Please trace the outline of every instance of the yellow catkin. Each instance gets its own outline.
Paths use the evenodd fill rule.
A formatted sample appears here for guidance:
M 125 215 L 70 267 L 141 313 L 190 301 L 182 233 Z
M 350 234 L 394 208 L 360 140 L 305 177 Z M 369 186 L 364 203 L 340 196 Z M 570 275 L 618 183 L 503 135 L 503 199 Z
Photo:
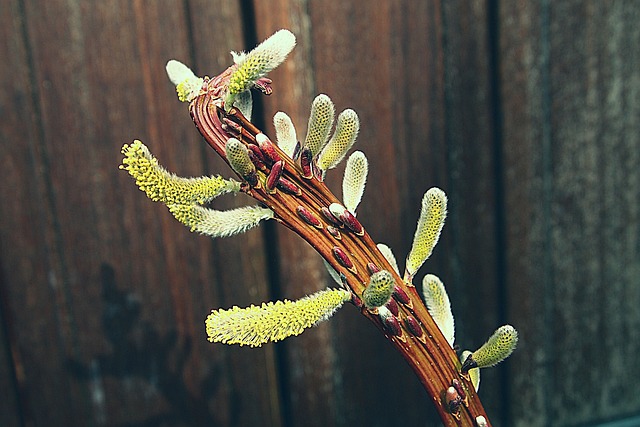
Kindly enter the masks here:
M 175 86 L 179 100 L 183 102 L 188 102 L 194 99 L 199 93 L 204 80 L 196 76 L 191 69 L 184 64 L 176 60 L 169 60 L 166 66 L 166 71 L 170 79 Z
M 225 145 L 225 153 L 231 167 L 241 176 L 245 177 L 252 173 L 256 170 L 255 166 L 249 157 L 248 150 L 244 144 L 235 138 L 230 138 Z
M 348 158 L 344 174 L 342 190 L 343 188 L 343 202 L 345 207 L 350 211 L 355 214 L 357 208 L 362 198 L 365 188 L 368 171 L 368 162 L 366 156 L 360 151 L 356 151 Z
M 230 76 L 228 89 L 229 94 L 233 96 L 250 89 L 253 84 L 259 79 L 278 66 L 282 62 L 295 46 L 295 37 L 289 30 L 279 30 L 246 55 L 238 56 L 241 59 L 237 69 Z
M 125 170 L 136 180 L 136 184 L 151 200 L 162 202 L 166 204 L 204 204 L 225 193 L 239 191 L 239 183 L 217 176 L 194 178 L 186 178 L 178 177 L 164 169 L 141 141 L 135 140 L 131 145 L 125 144 L 120 152 L 125 155 L 119 168 Z
M 315 157 L 325 145 L 329 138 L 329 134 L 334 121 L 335 109 L 334 105 L 330 98 L 324 94 L 319 94 L 314 100 L 312 104 L 308 123 L 307 132 L 305 139 L 304 146 L 310 149 L 313 156 Z
M 225 211 L 221 211 L 203 207 L 198 205 L 184 205 L 174 204 L 169 206 L 170 211 L 178 221 L 189 227 L 192 232 L 198 232 L 215 238 L 220 237 L 228 237 L 233 235 L 242 233 L 258 225 L 263 220 L 272 219 L 274 214 L 272 210 L 256 206 L 247 206 Z
M 449 299 L 445 288 L 441 280 L 436 276 L 428 273 L 423 280 L 423 294 L 428 311 L 451 346 L 453 347 L 455 338 L 455 329 L 454 318 L 452 313 Z
M 518 334 L 514 327 L 510 325 L 504 325 L 497 329 L 487 342 L 477 350 L 472 353 L 472 358 L 477 364 L 478 368 L 482 368 L 494 366 L 504 360 L 513 352 L 517 345 L 518 339 Z
M 473 368 L 468 370 L 468 374 L 474 387 L 477 393 L 479 389 L 480 383 L 480 368 Z M 460 358 L 460 362 L 462 363 L 473 353 L 468 350 L 464 350 L 461 354 Z
M 366 307 L 371 309 L 383 306 L 388 302 L 392 295 L 396 284 L 394 277 L 388 270 L 382 270 L 381 271 L 374 273 L 370 278 L 369 282 L 362 295 L 362 299 Z
M 252 306 L 245 308 L 234 307 L 226 310 L 222 309 L 212 311 L 205 321 L 207 335 L 210 342 L 218 342 L 229 344 L 247 345 L 253 347 L 258 347 L 265 343 L 279 341 L 291 336 L 298 335 L 307 329 L 331 317 L 335 311 L 351 298 L 350 292 L 342 289 L 326 289 L 296 301 L 288 300 L 264 303 L 260 306 Z
M 338 165 L 355 142 L 359 129 L 359 119 L 356 112 L 351 109 L 345 109 L 338 117 L 334 134 L 327 144 L 324 147 L 319 155 L 317 163 L 319 168 L 324 171 L 334 168 Z
M 447 210 L 447 198 L 444 192 L 437 188 L 431 188 L 425 194 L 422 200 L 421 210 L 411 250 L 407 258 L 406 267 L 406 279 L 411 278 L 422 265 L 429 257 L 438 240 L 445 221 Z

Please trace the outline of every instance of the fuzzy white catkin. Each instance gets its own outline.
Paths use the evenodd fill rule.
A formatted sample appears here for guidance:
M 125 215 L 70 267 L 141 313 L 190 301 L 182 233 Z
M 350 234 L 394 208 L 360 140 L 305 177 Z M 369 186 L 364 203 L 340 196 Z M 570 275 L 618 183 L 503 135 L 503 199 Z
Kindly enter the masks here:
M 248 206 L 226 211 L 215 210 L 197 205 L 169 205 L 170 212 L 181 222 L 187 226 L 193 231 L 216 238 L 221 237 L 227 237 L 245 232 L 256 226 L 263 220 L 270 219 L 274 217 L 274 212 L 269 209 L 256 206 Z
M 438 188 L 435 187 L 428 190 L 423 197 L 420 215 L 415 233 L 411 250 L 407 258 L 406 267 L 406 275 L 412 277 L 431 254 L 438 240 L 445 221 L 447 210 L 447 198 L 444 192 Z
M 362 151 L 355 151 L 348 158 L 344 174 L 343 183 L 343 203 L 346 208 L 355 215 L 357 207 L 361 201 L 365 188 L 368 171 L 368 162 L 366 157 Z
M 432 274 L 427 274 L 423 280 L 423 295 L 428 311 L 449 343 L 452 348 L 455 340 L 455 325 L 449 298 L 442 282 L 438 277 Z
M 277 112 L 274 116 L 273 120 L 276 133 L 276 138 L 278 146 L 290 157 L 293 157 L 294 152 L 297 142 L 297 136 L 295 127 L 290 117 L 285 112 Z
M 396 258 L 391 248 L 385 244 L 381 243 L 378 243 L 377 246 L 380 251 L 385 258 L 397 273 L 400 274 Z

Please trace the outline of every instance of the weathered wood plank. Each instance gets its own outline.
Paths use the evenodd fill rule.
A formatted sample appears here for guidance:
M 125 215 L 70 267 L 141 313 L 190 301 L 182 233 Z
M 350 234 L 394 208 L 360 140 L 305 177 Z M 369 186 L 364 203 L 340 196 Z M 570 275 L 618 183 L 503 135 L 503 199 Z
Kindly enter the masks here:
M 509 309 L 522 335 L 521 349 L 514 361 L 512 374 L 512 425 L 575 425 L 638 412 L 637 394 L 630 391 L 628 378 L 639 376 L 632 356 L 637 350 L 637 339 L 632 339 L 639 323 L 638 314 L 637 175 L 638 129 L 637 123 L 638 95 L 638 31 L 632 26 L 639 12 L 636 3 L 569 2 L 533 4 L 502 2 L 500 23 L 503 87 L 505 189 L 509 280 L 518 284 L 509 301 Z
M 15 278 L 25 274 L 32 278 L 45 278 L 44 266 L 30 264 L 24 256 L 41 256 L 44 251 L 31 245 L 31 241 L 37 234 L 37 229 L 24 215 L 22 210 L 28 206 L 35 208 L 40 203 L 34 198 L 29 198 L 29 190 L 35 190 L 34 181 L 27 166 L 31 163 L 31 154 L 28 149 L 28 140 L 25 136 L 35 137 L 36 132 L 32 129 L 24 133 L 18 131 L 25 119 L 33 117 L 34 109 L 29 78 L 28 61 L 19 2 L 12 1 L 0 3 L 0 55 L 7 60 L 0 68 L 0 81 L 2 85 L 0 92 L 0 104 L 2 112 L 0 123 L 0 169 L 2 173 L 2 183 L 0 187 L 0 198 L 14 202 L 0 204 L 0 217 L 3 225 L 0 229 L 0 321 L 4 323 L 0 327 L 0 388 L 4 397 L 0 400 L 0 425 L 12 427 L 21 425 L 23 421 L 20 390 L 24 388 L 24 358 L 15 346 L 16 336 L 12 334 L 12 327 L 16 319 L 11 308 L 11 292 L 9 287 Z
M 68 397 L 68 382 L 64 375 L 56 375 L 48 360 L 59 360 L 57 337 L 52 331 L 59 320 L 53 306 L 55 290 L 53 278 L 55 273 L 49 253 L 51 240 L 50 202 L 46 189 L 46 169 L 48 165 L 44 163 L 41 142 L 39 106 L 34 96 L 38 88 L 31 78 L 29 42 L 26 37 L 24 14 L 20 2 L 4 2 L 2 8 L 3 31 L 7 31 L 0 44 L 5 61 L 0 69 L 2 117 L 0 124 L 2 130 L 0 147 L 3 176 L 0 189 L 3 200 L 12 200 L 0 206 L 1 223 L 2 285 L 2 312 L 9 341 L 7 350 L 12 356 L 13 367 L 7 369 L 5 381 L 12 377 L 11 369 L 16 372 L 17 390 L 9 383 L 3 385 L 3 390 L 7 390 L 7 418 L 15 417 L 13 421 L 32 425 L 37 418 L 34 406 L 51 407 L 55 398 L 49 392 L 39 396 L 36 390 L 58 390 L 60 399 Z M 40 359 L 36 354 L 36 349 L 41 352 Z M 20 415 L 16 410 L 26 411 Z
M 89 4 L 70 2 L 25 3 L 25 16 L 7 15 L 10 20 L 24 19 L 29 49 L 7 51 L 13 70 L 3 68 L 3 82 L 12 83 L 5 105 L 12 105 L 3 132 L 3 159 L 9 178 L 2 187 L 5 198 L 16 202 L 3 205 L 3 268 L 11 330 L 17 338 L 13 354 L 24 355 L 17 368 L 24 372 L 24 420 L 29 424 L 92 425 L 150 423 L 237 425 L 269 420 L 278 425 L 277 396 L 263 405 L 248 400 L 238 412 L 237 389 L 250 380 L 277 390 L 272 352 L 264 351 L 263 365 L 250 369 L 231 369 L 237 363 L 232 353 L 211 347 L 205 340 L 203 320 L 210 308 L 225 304 L 217 280 L 231 282 L 222 268 L 236 268 L 236 281 L 252 283 L 242 291 L 246 294 L 267 292 L 264 258 L 256 257 L 248 264 L 243 260 L 263 248 L 261 234 L 251 233 L 230 252 L 238 255 L 222 261 L 208 239 L 192 235 L 161 207 L 150 202 L 118 168 L 120 145 L 136 137 L 146 142 L 164 165 L 182 175 L 200 175 L 207 172 L 202 156 L 204 148 L 184 106 L 178 102 L 163 70 L 168 58 L 190 56 L 188 20 L 183 2 L 151 2 Z M 232 9 L 226 20 L 236 20 L 232 27 L 240 28 L 240 15 Z M 9 40 L 20 43 L 21 31 L 16 30 Z M 215 44 L 207 49 L 218 56 Z M 31 105 L 32 83 L 36 99 Z M 24 188 L 15 196 L 15 187 Z
M 551 256 L 548 239 L 551 232 L 549 213 L 550 199 L 549 161 L 550 139 L 548 100 L 548 22 L 541 4 L 508 2 L 500 2 L 500 66 L 503 121 L 503 166 L 505 221 L 506 278 L 509 298 L 508 315 L 520 333 L 519 347 L 511 362 L 513 376 L 510 380 L 512 393 L 512 425 L 540 426 L 548 425 L 547 408 L 551 388 L 552 374 L 548 367 L 553 355 L 553 340 L 548 331 L 550 323 L 553 299 L 546 296 L 553 285 L 551 275 Z
M 553 367 L 556 373 L 554 388 L 563 397 L 552 401 L 553 418 L 563 424 L 584 422 L 636 412 L 640 409 L 640 396 L 633 392 L 628 378 L 639 378 L 640 371 L 632 356 L 638 352 L 637 333 L 630 333 L 640 325 L 637 273 L 640 263 L 638 240 L 638 153 L 640 149 L 640 126 L 637 119 L 640 88 L 638 44 L 640 33 L 635 24 L 640 15 L 640 5 L 632 2 L 600 3 L 569 2 L 552 5 L 550 12 L 550 74 L 553 183 L 551 251 L 555 254 L 572 253 L 571 257 L 554 257 L 556 359 Z M 576 354 L 588 356 L 576 362 Z
M 456 343 L 463 349 L 477 349 L 505 319 L 501 312 L 503 277 L 500 241 L 500 198 L 496 159 L 498 136 L 495 106 L 493 48 L 490 2 L 482 0 L 470 2 L 443 1 L 443 82 L 444 137 L 443 150 L 446 154 L 443 176 L 449 196 L 449 212 L 445 237 L 449 238 L 442 254 L 445 267 L 443 279 L 448 288 L 456 323 Z M 493 424 L 499 426 L 506 402 L 505 393 L 501 387 L 501 368 L 483 370 L 480 395 Z

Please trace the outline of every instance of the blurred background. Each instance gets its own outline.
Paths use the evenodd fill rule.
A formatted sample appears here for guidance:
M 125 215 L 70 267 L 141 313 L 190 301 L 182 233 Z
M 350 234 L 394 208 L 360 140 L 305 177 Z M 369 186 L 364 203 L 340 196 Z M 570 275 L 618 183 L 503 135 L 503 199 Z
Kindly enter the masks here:
M 434 254 L 416 277 L 432 272 L 443 279 L 452 301 L 460 348 L 476 349 L 500 324 L 511 323 L 520 331 L 520 347 L 506 363 L 482 373 L 480 395 L 495 426 L 638 426 L 640 417 L 640 140 L 640 1 L 479 1 L 209 0 L 156 1 L 4 0 L 0 3 L 0 351 L 0 426 L 439 426 L 439 421 L 426 393 L 401 357 L 352 306 L 345 307 L 332 320 L 296 338 L 254 349 L 209 344 L 204 333 L 204 319 L 212 308 L 247 305 L 277 298 L 297 298 L 331 284 L 319 257 L 294 234 L 273 222 L 238 237 L 214 240 L 188 232 L 162 205 L 151 202 L 119 168 L 121 144 L 140 138 L 169 170 L 183 176 L 233 175 L 226 165 L 204 144 L 163 70 L 172 57 L 190 65 L 198 75 L 216 75 L 231 63 L 230 50 L 247 50 L 279 28 L 291 29 L 299 43 L 286 63 L 273 73 L 274 95 L 259 100 L 253 118 L 271 136 L 273 113 L 286 110 L 304 136 L 310 103 L 317 93 L 329 94 L 339 111 L 350 106 L 360 114 L 361 130 L 357 145 L 370 159 L 370 176 L 358 217 L 374 238 L 391 246 L 401 261 L 409 250 L 423 192 L 439 185 L 449 196 L 449 218 Z M 248 203 L 242 196 L 218 199 L 214 205 L 221 209 Z M 328 175 L 328 184 L 340 196 L 341 169 Z

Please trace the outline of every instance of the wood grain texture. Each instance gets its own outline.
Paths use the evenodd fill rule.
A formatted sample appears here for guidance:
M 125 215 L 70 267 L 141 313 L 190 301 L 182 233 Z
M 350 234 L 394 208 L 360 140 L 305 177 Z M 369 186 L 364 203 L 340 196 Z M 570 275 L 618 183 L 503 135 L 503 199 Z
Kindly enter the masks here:
M 258 256 L 245 265 L 244 258 L 262 253 L 263 242 L 260 233 L 247 234 L 226 252 L 222 242 L 216 250 L 208 238 L 196 236 L 177 223 L 165 209 L 147 200 L 118 166 L 120 145 L 135 138 L 143 139 L 168 169 L 185 176 L 209 173 L 202 156 L 204 150 L 184 105 L 179 103 L 163 69 L 167 60 L 176 56 L 188 62 L 191 52 L 188 12 L 183 1 L 90 3 L 76 2 L 27 2 L 14 20 L 25 25 L 26 48 L 9 52 L 16 69 L 3 71 L 3 82 L 13 82 L 13 90 L 12 133 L 3 137 L 3 159 L 10 177 L 2 191 L 22 188 L 3 220 L 3 280 L 14 347 L 21 380 L 23 417 L 27 425 L 211 425 L 254 424 L 264 419 L 280 423 L 270 401 L 263 405 L 238 398 L 238 388 L 251 380 L 267 391 L 275 383 L 273 358 L 267 350 L 250 369 L 236 366 L 239 360 L 225 348 L 213 349 L 205 339 L 203 320 L 211 308 L 225 304 L 221 290 L 233 282 L 250 283 L 234 295 L 267 294 L 264 259 Z M 226 23 L 240 29 L 241 22 L 237 7 L 226 18 Z M 208 52 L 218 56 L 227 47 L 211 45 Z M 223 260 L 219 253 L 231 255 L 231 261 Z
M 539 5 L 504 3 L 500 18 L 504 123 L 505 187 L 509 281 L 515 283 L 508 306 L 523 339 L 512 366 L 513 425 L 578 425 L 600 419 L 619 418 L 638 411 L 637 394 L 628 391 L 628 378 L 638 376 L 627 351 L 638 351 L 632 330 L 637 328 L 637 253 L 637 173 L 638 131 L 636 122 L 638 103 L 638 54 L 628 43 L 639 38 L 631 24 L 639 12 L 635 3 L 544 2 Z
M 640 398 L 631 379 L 640 377 L 635 355 L 640 351 L 640 213 L 639 209 L 640 115 L 640 4 L 632 1 L 603 2 L 443 1 L 372 2 L 300 0 L 254 1 L 165 0 L 156 2 L 111 0 L 105 2 L 10 0 L 0 4 L 0 173 L 0 320 L 0 424 L 10 426 L 68 425 L 279 426 L 440 425 L 424 391 L 402 359 L 352 306 L 345 307 L 330 321 L 298 337 L 257 350 L 208 344 L 202 321 L 212 308 L 254 304 L 274 298 L 297 298 L 332 284 L 318 255 L 294 234 L 275 223 L 233 238 L 214 240 L 189 233 L 163 207 L 148 200 L 119 166 L 121 145 L 139 137 L 169 170 L 184 176 L 232 173 L 203 142 L 163 72 L 166 61 L 174 57 L 192 66 L 198 74 L 216 75 L 232 62 L 228 51 L 247 49 L 280 27 L 294 31 L 299 43 L 288 61 L 273 73 L 275 95 L 262 99 L 256 119 L 273 136 L 271 118 L 278 109 L 289 113 L 303 139 L 310 105 L 317 92 L 329 94 L 338 110 L 355 108 L 362 122 L 358 146 L 370 159 L 370 176 L 358 217 L 373 237 L 392 246 L 401 265 L 410 246 L 422 195 L 431 185 L 443 188 L 449 196 L 449 215 L 441 241 L 416 281 L 427 271 L 439 275 L 449 291 L 457 324 L 458 343 L 465 348 L 476 348 L 501 323 L 511 322 L 521 333 L 520 347 L 505 366 L 484 373 L 480 394 L 495 426 L 578 426 L 640 413 Z M 252 200 L 238 195 L 214 202 L 219 209 L 249 204 Z M 328 183 L 340 197 L 341 166 L 328 174 Z

